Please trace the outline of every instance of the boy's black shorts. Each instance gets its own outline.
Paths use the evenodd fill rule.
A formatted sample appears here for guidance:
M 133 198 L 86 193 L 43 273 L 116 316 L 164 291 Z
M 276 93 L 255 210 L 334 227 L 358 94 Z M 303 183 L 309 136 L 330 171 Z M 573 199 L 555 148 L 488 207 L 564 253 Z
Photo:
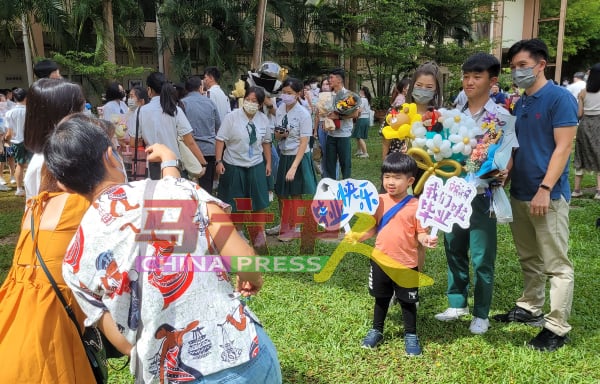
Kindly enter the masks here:
M 392 297 L 394 292 L 399 301 L 407 303 L 415 303 L 419 301 L 418 288 L 408 288 L 402 287 L 395 283 L 381 268 L 377 263 L 372 260 L 370 260 L 371 267 L 369 277 L 369 292 L 372 297 Z M 417 271 L 417 266 L 412 270 Z

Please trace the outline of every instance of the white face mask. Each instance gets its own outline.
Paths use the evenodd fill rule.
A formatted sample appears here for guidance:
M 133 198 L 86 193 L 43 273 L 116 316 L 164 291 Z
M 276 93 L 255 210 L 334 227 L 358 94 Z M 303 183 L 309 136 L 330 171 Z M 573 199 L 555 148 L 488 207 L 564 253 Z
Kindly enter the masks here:
M 317 89 L 317 83 L 311 83 L 310 86 L 311 89 L 313 90 Z
M 250 115 L 255 115 L 257 112 L 259 107 L 258 103 L 245 100 L 243 102 L 243 107 L 244 111 Z
M 130 97 L 127 102 L 128 106 L 130 109 L 134 109 L 137 105 L 137 100 L 133 98 Z

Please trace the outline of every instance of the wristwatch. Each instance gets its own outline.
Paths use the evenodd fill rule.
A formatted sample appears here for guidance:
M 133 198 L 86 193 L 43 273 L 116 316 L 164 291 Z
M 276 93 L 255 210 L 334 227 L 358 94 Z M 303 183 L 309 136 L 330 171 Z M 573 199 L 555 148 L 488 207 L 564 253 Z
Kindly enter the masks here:
M 545 184 L 541 183 L 539 186 L 539 188 L 543 189 L 547 191 L 551 191 L 552 189 L 552 188 Z
M 181 162 L 179 159 L 175 159 L 173 160 L 169 160 L 161 162 L 161 171 L 169 167 L 175 167 L 181 170 Z
M 215 166 L 221 163 L 223 163 L 223 160 L 216 160 L 215 165 Z

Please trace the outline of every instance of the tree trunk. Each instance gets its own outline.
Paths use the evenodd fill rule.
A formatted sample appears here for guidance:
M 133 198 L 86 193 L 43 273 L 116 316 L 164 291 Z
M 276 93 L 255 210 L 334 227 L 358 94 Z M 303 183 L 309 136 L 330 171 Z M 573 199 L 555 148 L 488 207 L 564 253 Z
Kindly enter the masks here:
M 267 4 L 267 0 L 258 0 L 257 14 L 256 18 L 255 33 L 255 37 L 251 67 L 254 70 L 258 68 L 262 60 L 262 55 L 263 41 L 265 20 L 266 8 Z
M 27 16 L 22 14 L 21 18 L 22 28 L 22 37 L 26 62 L 27 74 L 28 80 L 28 84 L 32 84 L 34 80 L 33 77 L 33 66 L 32 59 L 31 48 L 29 40 L 29 30 L 27 20 Z
M 106 60 L 111 63 L 116 64 L 115 46 L 114 37 L 113 15 L 112 4 L 112 0 L 103 0 L 102 4 L 103 6 L 103 21 L 106 38 L 105 44 Z

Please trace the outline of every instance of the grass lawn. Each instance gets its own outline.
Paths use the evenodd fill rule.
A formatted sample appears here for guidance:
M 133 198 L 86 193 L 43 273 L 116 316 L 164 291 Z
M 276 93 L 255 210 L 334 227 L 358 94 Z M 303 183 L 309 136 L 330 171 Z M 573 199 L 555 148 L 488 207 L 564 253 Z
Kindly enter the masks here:
M 371 325 L 373 302 L 367 291 L 368 259 L 360 254 L 347 254 L 331 279 L 324 283 L 315 283 L 310 274 L 294 273 L 273 273 L 265 275 L 265 285 L 260 294 L 249 301 L 250 307 L 258 314 L 277 347 L 285 383 L 512 383 L 600 383 L 600 301 L 595 295 L 598 288 L 600 233 L 595 227 L 596 218 L 600 216 L 600 203 L 593 199 L 595 178 L 587 174 L 584 179 L 585 198 L 574 199 L 571 203 L 570 256 L 575 266 L 576 278 L 571 323 L 573 327 L 568 345 L 553 353 L 540 353 L 525 347 L 525 343 L 538 333 L 538 329 L 522 325 L 492 323 L 489 332 L 476 337 L 469 332 L 470 315 L 456 322 L 444 323 L 436 321 L 432 316 L 446 308 L 446 264 L 442 243 L 434 250 L 429 250 L 424 272 L 435 280 L 434 285 L 420 289 L 420 304 L 418 314 L 418 332 L 424 352 L 423 357 L 411 358 L 405 356 L 400 308 L 396 305 L 389 313 L 386 323 L 384 344 L 375 351 L 360 349 L 360 342 Z M 496 270 L 496 282 L 491 314 L 503 312 L 512 307 L 522 288 L 522 277 L 509 227 L 505 224 L 498 226 L 499 243 Z M 16 199 L 11 192 L 0 192 L 0 280 L 4 279 L 11 262 L 22 209 L 22 198 Z M 379 169 L 381 162 L 381 141 L 372 128 L 372 137 L 368 142 L 370 158 L 353 160 L 352 177 L 358 179 L 369 179 L 379 187 Z M 269 250 L 272 255 L 299 255 L 299 241 L 289 243 L 272 242 Z M 336 242 L 318 241 L 315 254 L 329 256 L 337 246 Z M 110 383 L 127 383 L 132 381 L 128 373 L 112 371 Z

